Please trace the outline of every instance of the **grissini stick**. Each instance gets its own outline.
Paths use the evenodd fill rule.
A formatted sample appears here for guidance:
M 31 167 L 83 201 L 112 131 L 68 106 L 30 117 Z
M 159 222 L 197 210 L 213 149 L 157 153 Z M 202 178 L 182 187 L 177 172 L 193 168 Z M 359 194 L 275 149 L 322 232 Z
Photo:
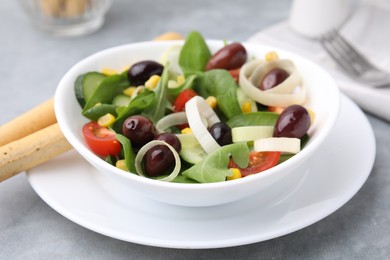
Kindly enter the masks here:
M 30 169 L 59 155 L 71 149 L 72 147 L 68 142 L 62 133 L 58 124 L 56 123 L 27 136 L 15 141 L 11 142 L 4 146 L 0 147 L 0 182 L 1 182 L 15 175 L 20 172 Z
M 0 127 L 0 147 L 6 144 L 19 139 L 35 132 L 46 127 L 56 123 L 56 119 L 54 111 L 54 102 L 53 98 L 48 100 L 29 111 L 17 117 L 11 121 L 1 126 Z

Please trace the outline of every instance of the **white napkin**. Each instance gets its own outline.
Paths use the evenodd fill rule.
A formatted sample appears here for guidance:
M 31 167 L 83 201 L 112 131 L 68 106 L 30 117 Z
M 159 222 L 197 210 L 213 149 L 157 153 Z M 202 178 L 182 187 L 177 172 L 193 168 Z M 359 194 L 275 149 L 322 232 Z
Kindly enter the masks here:
M 390 87 L 382 88 L 374 88 L 355 81 L 349 78 L 341 71 L 316 40 L 306 38 L 298 35 L 290 29 L 287 21 L 285 21 L 265 29 L 250 37 L 249 41 L 270 45 L 292 51 L 308 58 L 323 66 L 336 79 L 341 91 L 352 99 L 365 111 L 388 121 L 390 121 Z M 346 39 L 369 58 L 374 64 L 390 73 L 390 34 L 388 30 L 390 27 L 390 1 L 382 0 L 363 0 L 356 6 L 352 15 L 343 26 L 340 32 Z

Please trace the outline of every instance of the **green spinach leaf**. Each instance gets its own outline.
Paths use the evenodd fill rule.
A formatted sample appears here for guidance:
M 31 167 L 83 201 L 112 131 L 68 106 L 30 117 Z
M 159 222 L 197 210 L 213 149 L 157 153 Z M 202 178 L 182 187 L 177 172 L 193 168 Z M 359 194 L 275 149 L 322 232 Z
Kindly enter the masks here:
M 214 96 L 218 101 L 217 105 L 218 107 L 228 119 L 238 115 L 243 114 L 237 98 L 237 87 L 238 87 L 236 83 L 228 71 L 220 69 L 214 69 L 206 72 L 198 76 L 198 81 L 194 90 L 203 97 Z
M 168 93 L 170 97 L 176 98 L 183 90 L 188 89 L 193 89 L 195 85 L 196 80 L 199 76 L 198 74 L 194 74 L 189 76 L 188 76 L 183 84 L 175 88 L 168 88 Z
M 139 114 L 147 108 L 150 107 L 153 102 L 155 98 L 155 93 L 152 91 L 145 89 L 144 91 L 139 94 L 125 107 L 118 107 L 116 111 L 118 115 L 112 127 L 117 133 L 121 133 L 122 131 L 122 125 L 125 120 L 130 116 L 137 114 Z
M 211 53 L 203 37 L 199 32 L 193 31 L 188 35 L 182 48 L 180 53 L 179 60 L 179 64 L 183 71 L 186 77 L 191 74 L 194 74 L 198 72 L 203 72 L 208 62 L 211 57 Z
M 279 116 L 278 114 L 271 112 L 252 112 L 248 113 L 245 113 L 234 117 L 228 120 L 227 123 L 232 129 L 234 127 L 249 126 L 263 125 L 270 126 L 274 126 Z
M 143 113 L 146 116 L 153 122 L 155 123 L 165 115 L 165 111 L 169 103 L 167 98 L 167 94 L 169 75 L 169 64 L 167 64 L 164 69 L 159 82 L 155 89 L 152 91 L 155 93 L 155 97 L 152 103 Z
M 230 169 L 228 169 L 228 164 L 231 157 L 241 168 L 246 168 L 249 162 L 249 148 L 245 142 L 242 142 L 224 146 L 209 155 L 204 159 L 182 173 L 183 176 L 190 178 L 202 183 L 218 182 L 225 181 L 227 176 L 231 176 L 232 173 Z
M 114 97 L 122 92 L 125 88 L 129 86 L 129 82 L 126 76 L 122 75 L 113 75 L 108 77 L 101 81 L 101 82 L 91 97 L 84 106 L 83 113 L 89 109 L 94 106 L 98 103 L 106 104 L 111 102 Z
M 113 116 L 117 116 L 117 112 L 116 111 L 117 107 L 116 105 L 106 104 L 100 104 L 102 105 L 94 106 L 92 107 L 83 112 L 83 115 L 89 119 L 93 121 L 97 121 L 100 117 L 105 115 L 108 113 L 112 114 Z
M 121 143 L 123 150 L 124 157 L 126 166 L 129 171 L 133 173 L 136 173 L 135 164 L 135 154 L 132 148 L 132 146 L 130 140 L 124 136 L 120 134 L 116 134 L 116 136 L 117 140 Z

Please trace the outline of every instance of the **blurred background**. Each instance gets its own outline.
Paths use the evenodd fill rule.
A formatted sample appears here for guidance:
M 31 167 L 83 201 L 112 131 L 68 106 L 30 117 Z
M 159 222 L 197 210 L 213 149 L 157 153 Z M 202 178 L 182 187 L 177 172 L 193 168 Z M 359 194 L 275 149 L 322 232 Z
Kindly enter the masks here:
M 147 0 L 137 1 L 131 0 L 114 0 L 107 13 L 105 22 L 99 30 L 91 34 L 77 37 L 59 37 L 38 29 L 22 7 L 21 1 L 1 1 L 0 6 L 1 17 L 0 30 L 1 37 L 0 46 L 0 76 L 6 78 L 7 86 L 1 85 L 0 105 L 2 109 L 6 109 L 16 97 L 20 102 L 20 106 L 16 108 L 15 113 L 20 113 L 54 95 L 55 88 L 60 79 L 71 66 L 83 58 L 103 49 L 133 42 L 150 40 L 167 31 L 176 31 L 184 35 L 193 30 L 198 30 L 207 38 L 220 39 L 245 40 L 260 29 L 286 18 L 289 12 L 290 0 L 266 1 L 245 1 L 241 3 L 231 0 L 221 3 L 213 1 L 201 0 L 196 1 L 182 0 L 157 1 Z M 1 113 L 0 118 L 0 123 L 4 123 L 17 115 Z

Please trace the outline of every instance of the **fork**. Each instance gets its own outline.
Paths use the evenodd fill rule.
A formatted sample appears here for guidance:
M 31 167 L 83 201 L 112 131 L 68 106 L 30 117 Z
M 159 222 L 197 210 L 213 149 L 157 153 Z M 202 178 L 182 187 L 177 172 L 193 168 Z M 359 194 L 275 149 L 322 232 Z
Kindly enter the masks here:
M 383 87 L 390 86 L 390 74 L 378 68 L 374 65 L 365 57 L 360 53 L 345 39 L 335 30 L 332 30 L 325 34 L 320 38 L 320 42 L 323 47 L 326 51 L 341 68 L 352 78 L 363 83 L 365 83 L 374 87 Z

